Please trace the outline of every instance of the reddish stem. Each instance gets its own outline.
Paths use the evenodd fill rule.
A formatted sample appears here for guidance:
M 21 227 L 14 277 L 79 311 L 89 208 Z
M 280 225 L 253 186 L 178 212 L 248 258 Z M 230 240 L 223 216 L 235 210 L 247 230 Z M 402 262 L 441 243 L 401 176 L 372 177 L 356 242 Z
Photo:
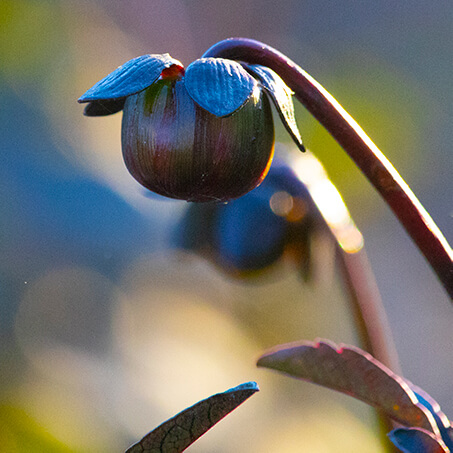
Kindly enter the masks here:
M 448 293 L 453 300 L 453 251 L 442 233 L 408 186 L 390 162 L 355 121 L 332 96 L 315 80 L 295 63 L 278 51 L 260 42 L 243 38 L 232 38 L 218 42 L 206 52 L 202 57 L 221 57 L 267 66 L 276 72 L 294 92 L 296 97 L 328 131 L 344 149 L 382 196 L 430 264 Z
M 354 253 L 348 253 L 339 246 L 339 255 L 346 288 L 349 294 L 352 309 L 362 347 L 395 373 L 401 375 L 402 373 L 397 352 L 387 317 L 375 279 L 373 272 L 364 247 Z M 386 451 L 395 453 L 399 450 L 389 441 L 387 433 L 396 427 L 395 423 L 378 410 L 379 431 Z
M 346 286 L 351 300 L 351 306 L 357 325 L 362 347 L 369 352 L 377 359 L 397 374 L 402 375 L 402 372 L 393 338 L 386 314 L 373 272 L 364 247 L 355 253 L 348 253 L 339 247 L 339 254 Z

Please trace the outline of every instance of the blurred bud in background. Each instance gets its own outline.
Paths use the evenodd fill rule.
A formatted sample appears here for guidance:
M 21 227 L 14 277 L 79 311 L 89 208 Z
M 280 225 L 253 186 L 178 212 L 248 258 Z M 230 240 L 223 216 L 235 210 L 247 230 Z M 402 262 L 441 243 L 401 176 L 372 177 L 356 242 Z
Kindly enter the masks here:
M 214 203 L 189 206 L 177 230 L 176 241 L 178 246 L 202 254 L 227 273 L 237 277 L 257 276 L 283 259 L 288 259 L 299 269 L 305 281 L 319 277 L 321 273 L 330 274 L 334 260 L 335 242 L 348 252 L 353 252 L 362 248 L 362 236 L 353 223 L 340 195 L 328 178 L 320 162 L 310 153 L 304 154 L 283 152 L 281 145 L 279 156 L 274 162 L 265 181 L 257 188 L 241 198 L 225 204 Z

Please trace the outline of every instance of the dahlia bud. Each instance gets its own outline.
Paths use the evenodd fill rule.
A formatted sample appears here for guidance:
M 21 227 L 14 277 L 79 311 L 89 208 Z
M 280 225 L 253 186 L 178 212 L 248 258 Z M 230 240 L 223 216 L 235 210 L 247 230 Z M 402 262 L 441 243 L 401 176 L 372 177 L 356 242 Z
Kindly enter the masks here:
M 258 186 L 267 174 L 273 156 L 274 130 L 269 96 L 274 103 L 287 129 L 303 151 L 303 146 L 295 121 L 291 93 L 280 77 L 267 67 L 241 64 L 235 61 L 218 58 L 207 58 L 196 60 L 185 70 L 180 62 L 166 54 L 142 56 L 129 61 L 91 88 L 78 101 L 89 103 L 84 112 L 89 116 L 103 116 L 123 110 L 122 135 L 122 147 L 125 163 L 132 176 L 147 189 L 168 197 L 193 201 L 227 201 L 241 196 Z

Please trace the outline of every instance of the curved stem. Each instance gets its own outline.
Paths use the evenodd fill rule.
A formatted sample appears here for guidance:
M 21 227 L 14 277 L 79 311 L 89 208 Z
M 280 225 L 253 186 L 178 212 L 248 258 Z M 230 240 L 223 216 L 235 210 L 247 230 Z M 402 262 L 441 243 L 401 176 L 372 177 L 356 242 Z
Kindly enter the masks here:
M 314 79 L 286 56 L 269 46 L 257 41 L 241 38 L 233 38 L 218 42 L 206 52 L 202 57 L 222 57 L 267 66 L 276 72 L 294 92 L 296 97 L 330 133 L 349 155 L 382 196 L 430 264 L 448 293 L 453 300 L 453 251 L 442 233 L 408 186 L 390 162 L 355 121 L 332 96 Z

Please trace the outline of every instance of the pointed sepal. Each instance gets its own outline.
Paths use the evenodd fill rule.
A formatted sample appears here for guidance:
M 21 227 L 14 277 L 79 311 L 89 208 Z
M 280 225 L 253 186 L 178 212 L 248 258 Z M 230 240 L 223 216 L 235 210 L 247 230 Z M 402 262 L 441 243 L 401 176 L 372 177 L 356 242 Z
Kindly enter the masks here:
M 201 107 L 211 113 L 219 117 L 227 116 L 233 113 L 246 103 L 257 85 L 257 81 L 237 62 L 220 58 L 203 58 L 195 61 L 188 66 L 185 73 L 185 84 L 191 98 Z
M 274 104 L 285 127 L 301 151 L 304 152 L 305 150 L 299 130 L 295 119 L 294 106 L 292 98 L 292 92 L 282 79 L 271 69 L 260 65 L 244 65 L 260 82 L 269 94 Z
M 178 60 L 174 59 L 168 54 L 153 54 L 151 55 L 143 55 L 128 61 L 97 83 L 78 99 L 79 103 L 87 102 L 113 100 L 121 99 L 144 90 L 156 81 L 159 77 L 164 69 L 168 68 L 173 65 L 183 66 Z
M 124 107 L 125 102 L 126 98 L 122 98 L 118 99 L 110 100 L 105 100 L 89 102 L 86 106 L 84 110 L 84 116 L 104 116 L 113 114 L 121 111 Z

